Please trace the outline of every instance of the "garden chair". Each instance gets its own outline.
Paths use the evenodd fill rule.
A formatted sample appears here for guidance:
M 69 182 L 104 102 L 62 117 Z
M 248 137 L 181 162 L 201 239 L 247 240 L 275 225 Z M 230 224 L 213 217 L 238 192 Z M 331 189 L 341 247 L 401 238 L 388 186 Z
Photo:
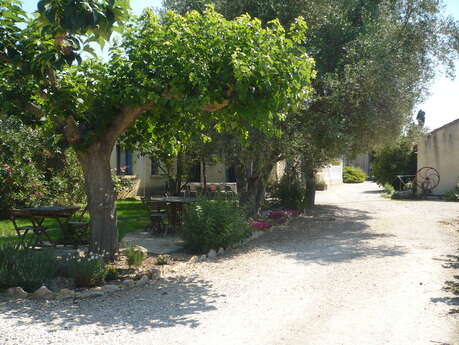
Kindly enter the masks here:
M 43 244 L 41 239 L 42 235 L 47 238 L 50 243 L 54 243 L 46 232 L 47 228 L 43 226 L 41 221 L 34 218 L 25 210 L 14 209 L 10 211 L 10 219 L 14 227 L 18 237 L 20 243 L 24 248 L 28 248 L 29 246 L 33 246 L 40 243 Z M 32 224 L 30 225 L 22 226 L 18 226 L 17 219 L 28 219 Z M 35 238 L 31 241 L 27 241 L 27 234 L 32 233 Z
M 145 202 L 148 209 L 150 213 L 151 226 L 152 225 L 151 229 L 152 234 L 167 234 L 167 228 L 164 220 L 168 218 L 168 212 L 169 206 L 167 202 L 150 200 Z
M 62 232 L 62 237 L 64 244 L 70 244 L 75 246 L 75 247 L 79 245 L 88 244 L 90 235 L 89 226 L 90 225 L 89 221 L 84 220 L 84 216 L 88 210 L 88 206 L 85 206 L 80 213 L 75 216 L 62 224 L 63 234 Z

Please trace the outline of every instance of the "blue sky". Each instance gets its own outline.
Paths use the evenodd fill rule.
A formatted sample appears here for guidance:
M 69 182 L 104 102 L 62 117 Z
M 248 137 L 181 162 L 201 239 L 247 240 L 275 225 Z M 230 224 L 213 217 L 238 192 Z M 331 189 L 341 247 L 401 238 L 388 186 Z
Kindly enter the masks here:
M 434 129 L 454 120 L 459 118 L 459 58 L 456 62 L 457 78 L 451 81 L 440 68 L 435 79 L 430 86 L 430 96 L 426 99 L 424 103 L 418 105 L 417 109 L 423 109 L 426 113 L 426 124 L 430 129 Z M 140 13 L 146 7 L 161 7 L 161 0 L 131 0 L 131 4 L 133 9 L 136 13 Z M 446 5 L 445 12 L 459 20 L 459 0 L 445 0 Z M 35 11 L 37 0 L 23 0 L 25 9 L 30 12 Z

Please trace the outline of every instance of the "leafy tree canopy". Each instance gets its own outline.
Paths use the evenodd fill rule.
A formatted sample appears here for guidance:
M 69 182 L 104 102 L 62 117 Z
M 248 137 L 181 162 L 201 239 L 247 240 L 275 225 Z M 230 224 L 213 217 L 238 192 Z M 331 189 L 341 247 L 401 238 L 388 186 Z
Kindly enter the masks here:
M 155 128 L 182 129 L 182 121 L 192 115 L 195 123 L 237 126 L 242 121 L 263 127 L 280 114 L 298 106 L 310 96 L 314 62 L 306 53 L 305 46 L 307 26 L 303 18 L 298 18 L 287 31 L 276 19 L 264 25 L 246 14 L 230 22 L 211 8 L 202 13 L 190 12 L 183 16 L 170 12 L 161 17 L 148 10 L 141 16 L 128 18 L 127 2 L 123 0 L 107 1 L 97 0 L 77 2 L 41 1 L 36 18 L 27 18 L 17 1 L 0 0 L 2 36 L 0 54 L 0 112 L 10 115 L 17 115 L 39 124 L 44 122 L 75 149 L 84 171 L 91 219 L 93 250 L 106 249 L 113 256 L 117 241 L 113 186 L 110 174 L 109 158 L 114 144 L 120 136 L 140 118 L 149 119 L 138 123 L 142 133 L 152 134 Z M 125 23 L 120 40 L 111 47 L 108 62 L 95 58 L 81 59 L 81 49 L 92 50 L 87 42 L 106 40 L 113 29 Z

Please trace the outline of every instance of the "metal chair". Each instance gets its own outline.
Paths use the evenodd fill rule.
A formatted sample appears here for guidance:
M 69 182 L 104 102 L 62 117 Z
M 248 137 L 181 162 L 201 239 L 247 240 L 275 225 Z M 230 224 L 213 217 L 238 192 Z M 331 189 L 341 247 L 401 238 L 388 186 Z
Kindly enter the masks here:
M 76 246 L 89 243 L 89 239 L 90 235 L 89 228 L 90 222 L 84 220 L 84 216 L 88 209 L 88 205 L 82 209 L 82 211 L 76 216 L 62 224 L 63 233 L 62 235 L 64 244 L 71 244 Z

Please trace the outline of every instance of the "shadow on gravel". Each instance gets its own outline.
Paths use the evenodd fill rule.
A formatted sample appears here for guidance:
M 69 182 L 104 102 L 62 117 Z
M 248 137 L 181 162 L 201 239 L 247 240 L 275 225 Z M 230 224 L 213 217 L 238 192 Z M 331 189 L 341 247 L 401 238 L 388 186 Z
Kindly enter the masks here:
M 362 192 L 365 194 L 383 194 L 385 191 L 381 189 L 377 189 L 379 190 L 369 190 Z
M 172 279 L 161 279 L 156 283 L 143 288 L 134 289 L 91 300 L 60 302 L 43 303 L 30 301 L 19 301 L 3 305 L 0 304 L 0 310 L 4 318 L 9 318 L 17 320 L 17 327 L 26 326 L 30 324 L 43 324 L 51 334 L 54 329 L 70 329 L 83 325 L 95 325 L 105 327 L 111 331 L 115 330 L 128 329 L 134 332 L 141 332 L 148 329 L 174 327 L 180 325 L 194 328 L 199 325 L 195 315 L 217 309 L 213 305 L 215 299 L 222 296 L 212 293 L 210 283 L 199 279 L 194 276 L 182 276 Z
M 360 210 L 329 205 L 322 205 L 316 207 L 311 213 L 292 221 L 286 231 L 275 231 L 263 237 L 259 242 L 253 245 L 272 251 L 283 253 L 299 261 L 316 263 L 324 265 L 339 262 L 345 262 L 373 257 L 401 256 L 407 252 L 404 247 L 396 245 L 396 237 L 392 235 L 370 231 L 367 221 L 373 218 L 370 213 Z M 378 239 L 393 237 L 395 238 L 391 241 L 395 245 L 384 245 L 375 243 Z

